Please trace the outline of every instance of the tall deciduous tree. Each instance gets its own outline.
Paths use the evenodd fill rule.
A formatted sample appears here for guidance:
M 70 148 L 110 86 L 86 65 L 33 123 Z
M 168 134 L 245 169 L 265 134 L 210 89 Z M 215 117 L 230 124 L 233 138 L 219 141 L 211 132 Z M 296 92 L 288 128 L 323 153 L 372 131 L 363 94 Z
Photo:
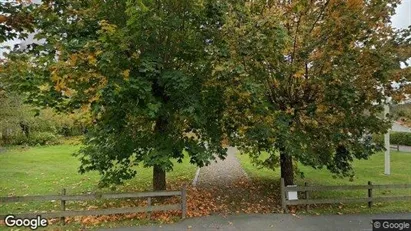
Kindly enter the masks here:
M 326 167 L 334 173 L 352 176 L 351 162 L 355 158 L 366 158 L 378 149 L 365 135 L 369 133 L 383 133 L 390 125 L 378 116 L 386 95 L 400 99 L 407 88 L 405 84 L 395 91 L 391 88 L 392 82 L 405 83 L 410 79 L 410 68 L 400 69 L 400 63 L 410 57 L 409 29 L 396 33 L 388 24 L 397 2 L 392 0 L 372 1 L 351 0 L 303 1 L 224 1 L 131 0 L 123 2 L 113 1 L 73 1 L 45 1 L 36 10 L 35 21 L 39 31 L 38 37 L 47 40 L 44 44 L 33 48 L 29 54 L 11 54 L 6 65 L 6 77 L 15 79 L 21 91 L 29 92 L 32 103 L 46 104 L 61 110 L 83 109 L 92 111 L 95 123 L 80 154 L 82 162 L 81 172 L 92 170 L 101 171 L 103 183 L 119 183 L 136 175 L 132 167 L 140 163 L 154 168 L 154 189 L 165 189 L 165 171 L 172 169 L 171 159 L 181 159 L 185 149 L 191 157 L 191 161 L 201 166 L 207 163 L 214 152 L 223 157 L 225 151 L 221 146 L 222 137 L 227 134 L 232 142 L 250 153 L 256 163 L 273 168 L 279 165 L 286 184 L 293 184 L 294 172 L 293 161 L 317 168 Z M 261 160 L 261 151 L 268 152 L 269 157 Z M 25 70 L 16 73 L 16 66 Z
M 173 158 L 181 162 L 186 152 L 190 157 L 191 163 L 203 166 L 214 158 L 213 153 L 223 158 L 226 152 L 222 145 L 224 130 L 220 119 L 223 114 L 223 99 L 219 89 L 207 83 L 211 70 L 208 63 L 207 42 L 218 31 L 216 25 L 209 25 L 215 16 L 212 11 L 215 6 L 212 2 L 185 0 L 168 0 L 152 1 L 148 0 L 108 1 L 102 2 L 97 0 L 87 1 L 78 0 L 62 1 L 44 1 L 34 10 L 35 25 L 39 32 L 35 37 L 45 40 L 44 44 L 39 44 L 27 52 L 9 54 L 3 77 L 14 83 L 9 87 L 16 87 L 22 92 L 28 92 L 31 103 L 50 106 L 63 111 L 70 111 L 82 108 L 91 112 L 94 123 L 93 127 L 88 131 L 84 146 L 78 154 L 81 160 L 80 172 L 96 170 L 102 174 L 101 185 L 122 182 L 133 177 L 137 174 L 134 167 L 140 165 L 153 168 L 153 190 L 166 190 L 166 172 L 173 169 Z M 21 71 L 15 71 L 18 65 Z
M 382 1 L 340 0 L 314 1 L 302 0 L 298 1 L 251 1 L 247 4 L 238 4 L 229 15 L 235 15 L 221 28 L 226 38 L 226 46 L 219 49 L 228 51 L 216 59 L 216 77 L 225 76 L 233 90 L 227 97 L 232 109 L 231 118 L 239 123 L 239 132 L 231 138 L 250 153 L 255 162 L 270 168 L 281 167 L 281 174 L 287 185 L 294 184 L 294 164 L 298 161 L 305 165 L 319 168 L 326 167 L 334 173 L 345 176 L 354 176 L 351 164 L 354 158 L 365 159 L 379 149 L 366 135 L 370 133 L 384 133 L 391 125 L 380 117 L 385 96 L 392 96 L 397 100 L 401 99 L 411 77 L 409 66 L 401 70 L 400 65 L 411 56 L 409 30 L 395 31 L 391 28 L 389 21 L 398 2 L 387 0 Z M 400 84 L 400 89 L 393 89 L 392 85 L 394 81 Z M 260 152 L 268 152 L 268 157 L 264 158 Z

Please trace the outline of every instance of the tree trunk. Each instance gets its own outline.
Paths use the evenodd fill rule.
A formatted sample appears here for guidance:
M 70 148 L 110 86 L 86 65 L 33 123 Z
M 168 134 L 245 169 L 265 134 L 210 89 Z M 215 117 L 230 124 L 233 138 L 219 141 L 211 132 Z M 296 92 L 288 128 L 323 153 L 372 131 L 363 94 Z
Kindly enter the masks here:
M 153 170 L 153 190 L 156 191 L 161 191 L 166 190 L 166 172 L 158 165 L 154 165 Z
M 281 174 L 281 178 L 284 178 L 285 185 L 294 185 L 294 171 L 293 167 L 292 156 L 286 154 L 285 151 L 280 151 L 280 158 Z
M 164 169 L 162 169 L 160 165 L 156 164 L 155 164 L 153 168 L 153 190 L 155 191 L 159 191 L 166 190 L 166 173 Z M 158 135 L 159 134 L 166 136 L 166 132 L 168 123 L 167 119 L 163 117 L 160 117 L 156 119 L 155 131 Z

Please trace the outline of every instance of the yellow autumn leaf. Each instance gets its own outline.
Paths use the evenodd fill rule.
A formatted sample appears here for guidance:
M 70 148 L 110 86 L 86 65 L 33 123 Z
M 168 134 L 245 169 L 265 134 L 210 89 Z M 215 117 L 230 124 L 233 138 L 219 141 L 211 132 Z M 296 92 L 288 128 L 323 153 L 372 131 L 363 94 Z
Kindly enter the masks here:
M 39 90 L 42 91 L 48 91 L 50 86 L 48 84 L 44 84 L 44 85 L 39 86 Z
M 73 96 L 73 91 L 70 89 L 68 88 L 64 90 L 64 95 L 69 97 Z
M 298 71 L 294 74 L 295 79 L 296 78 L 302 78 L 305 74 L 305 70 L 300 70 Z
M 89 55 L 87 58 L 88 62 L 93 65 L 95 65 L 97 63 L 97 59 L 92 55 Z
M 72 54 L 74 55 L 70 55 L 69 62 L 70 65 L 76 65 L 78 57 L 76 54 Z
M 122 74 L 125 80 L 128 80 L 130 76 L 130 70 L 128 69 L 124 71 L 123 70 Z
M 103 32 L 107 32 L 109 34 L 114 34 L 114 33 L 116 30 L 117 26 L 109 23 L 107 20 L 101 20 L 100 23 L 101 28 Z
M 59 77 L 56 71 L 52 71 L 51 75 L 51 79 L 53 82 L 57 82 L 59 79 Z
M 99 100 L 100 96 L 98 95 L 93 96 L 92 99 L 91 97 L 89 101 L 90 103 L 95 101 Z
M 81 110 L 82 111 L 84 112 L 89 111 L 90 107 L 90 104 L 84 104 L 86 105 L 82 105 Z
M 60 81 L 58 81 L 54 87 L 56 91 L 60 92 L 61 91 L 65 88 L 64 84 Z
M 348 7 L 351 9 L 361 9 L 363 6 L 363 1 L 361 0 L 348 0 Z

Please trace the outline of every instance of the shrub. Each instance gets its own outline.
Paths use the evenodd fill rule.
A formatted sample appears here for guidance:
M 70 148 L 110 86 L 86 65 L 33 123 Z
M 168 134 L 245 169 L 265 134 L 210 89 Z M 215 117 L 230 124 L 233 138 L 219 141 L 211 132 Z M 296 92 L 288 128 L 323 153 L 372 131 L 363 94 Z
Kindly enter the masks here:
M 57 144 L 59 143 L 58 140 L 57 136 L 52 133 L 48 132 L 38 132 L 40 133 L 35 133 L 30 136 L 28 140 L 28 144 L 31 145 L 44 145 Z
M 409 119 L 411 119 L 411 104 L 402 104 L 398 105 L 392 105 L 390 113 L 391 112 L 392 117 L 397 120 L 400 117 L 405 117 Z
M 60 142 L 57 136 L 52 133 L 48 132 L 38 132 L 36 133 L 31 133 L 29 137 L 26 137 L 23 133 L 19 133 L 15 135 L 9 139 L 9 142 L 4 142 L 4 144 L 17 145 L 28 145 L 32 146 L 39 145 L 48 145 L 59 144 Z
M 24 98 L 18 94 L 10 93 L 5 96 L 0 95 L 0 145 L 20 145 L 24 144 L 31 145 L 37 145 L 52 144 L 57 142 L 57 136 L 62 135 L 67 137 L 83 135 L 90 120 L 88 113 L 80 110 L 70 114 L 57 113 L 49 108 L 39 110 L 38 116 L 35 116 L 37 111 L 34 107 L 24 104 Z M 29 137 L 25 136 L 24 132 L 29 133 Z
M 411 133 L 405 132 L 391 132 L 390 135 L 390 143 L 393 144 L 400 145 L 411 146 Z M 384 145 L 384 135 L 382 134 L 374 134 L 373 137 L 374 142 L 381 145 Z
M 14 145 L 19 145 L 28 144 L 28 138 L 22 133 L 18 133 L 18 134 L 12 137 L 11 138 L 8 143 Z
M 405 117 L 407 114 L 405 111 L 401 110 L 399 111 L 398 112 L 398 116 L 401 117 Z

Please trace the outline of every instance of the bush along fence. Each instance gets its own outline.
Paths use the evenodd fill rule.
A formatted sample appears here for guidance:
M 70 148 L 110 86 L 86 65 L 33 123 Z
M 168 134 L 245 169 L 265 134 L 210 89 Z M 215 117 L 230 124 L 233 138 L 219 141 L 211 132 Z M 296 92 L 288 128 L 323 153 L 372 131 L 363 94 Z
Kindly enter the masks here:
M 374 202 L 402 201 L 411 201 L 411 194 L 402 196 L 395 196 L 373 197 L 373 189 L 411 189 L 411 184 L 400 184 L 378 185 L 374 185 L 369 181 L 367 185 L 356 185 L 334 186 L 310 186 L 306 183 L 302 186 L 285 186 L 284 180 L 282 177 L 281 182 L 281 202 L 282 208 L 284 212 L 288 212 L 288 205 L 306 205 L 306 209 L 308 209 L 309 205 L 318 204 L 326 204 L 349 203 L 368 203 L 368 207 L 371 208 Z M 363 198 L 350 198 L 316 199 L 310 199 L 309 193 L 315 191 L 342 191 L 345 190 L 364 190 L 364 195 L 368 195 Z M 303 199 L 297 199 L 298 192 L 302 192 L 303 195 Z
M 186 194 L 186 186 L 184 185 L 180 191 L 167 191 L 145 192 L 135 192 L 111 194 L 112 193 L 104 194 L 70 195 L 66 195 L 66 190 L 63 188 L 61 195 L 50 195 L 28 196 L 4 197 L 0 197 L 0 203 L 30 202 L 39 201 L 61 201 L 61 211 L 54 212 L 14 214 L 17 218 L 34 218 L 40 215 L 43 218 L 61 218 L 62 224 L 65 224 L 65 217 L 82 216 L 94 216 L 103 215 L 122 214 L 146 212 L 150 217 L 150 212 L 158 211 L 181 210 L 183 220 L 186 216 L 187 211 Z M 66 203 L 69 201 L 83 201 L 96 200 L 119 199 L 132 199 L 134 198 L 147 198 L 147 207 L 141 207 L 115 208 L 92 210 L 68 211 L 66 209 Z M 158 197 L 169 197 L 172 196 L 181 196 L 181 204 L 159 205 L 151 205 L 151 199 Z M 7 215 L 0 214 L 0 219 L 4 219 Z
M 409 132 L 390 132 L 390 143 L 394 145 L 398 145 L 411 146 L 411 133 Z M 384 135 L 382 134 L 374 134 L 372 137 L 374 142 L 380 145 L 384 145 Z

